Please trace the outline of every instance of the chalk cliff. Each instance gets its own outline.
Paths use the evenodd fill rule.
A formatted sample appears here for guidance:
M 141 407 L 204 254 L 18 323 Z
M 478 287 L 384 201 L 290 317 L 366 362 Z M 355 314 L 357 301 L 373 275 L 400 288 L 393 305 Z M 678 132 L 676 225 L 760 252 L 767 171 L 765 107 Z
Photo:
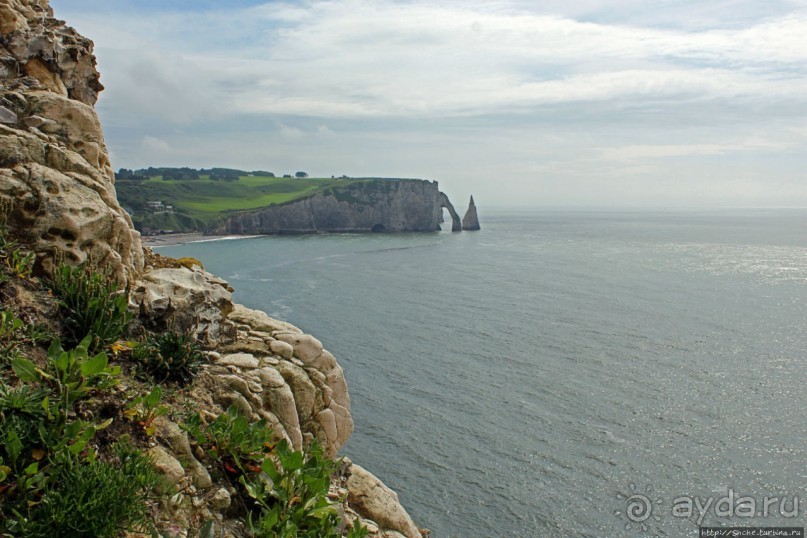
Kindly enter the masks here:
M 477 211 L 474 201 L 473 196 L 471 196 L 468 208 L 462 220 L 462 230 L 467 231 L 473 231 L 480 230 L 480 227 L 478 218 Z
M 269 234 L 335 232 L 432 232 L 440 229 L 442 209 L 446 208 L 452 216 L 452 231 L 460 231 L 462 227 L 460 218 L 446 195 L 439 191 L 437 182 L 421 180 L 374 180 L 346 181 L 345 185 L 331 188 L 307 198 L 284 204 L 234 214 L 207 231 L 216 234 Z
M 98 118 L 93 108 L 98 93 L 102 88 L 95 65 L 92 42 L 54 18 L 46 0 L 1 0 L 0 5 L 0 145 L 0 202 L 8 211 L 8 225 L 21 241 L 36 251 L 38 267 L 48 273 L 56 257 L 79 263 L 92 259 L 107 266 L 120 280 L 128 280 L 143 268 L 143 256 L 139 235 L 132 227 L 131 219 L 118 203 L 113 184 L 114 179 Z
M 277 439 L 284 438 L 297 449 L 316 439 L 332 459 L 353 431 L 349 394 L 342 369 L 320 341 L 291 325 L 232 302 L 230 285 L 196 265 L 184 264 L 157 256 L 141 246 L 140 237 L 116 197 L 113 174 L 99 121 L 93 107 L 101 87 L 91 42 L 55 18 L 47 0 L 0 0 L 0 220 L 7 236 L 36 257 L 35 274 L 47 277 L 58 263 L 88 264 L 115 277 L 121 288 L 129 291 L 129 306 L 136 319 L 130 329 L 130 337 L 172 329 L 194 335 L 209 359 L 190 387 L 172 400 L 170 414 L 155 421 L 155 437 L 142 448 L 173 487 L 172 496 L 149 509 L 157 529 L 165 536 L 188 536 L 202 520 L 216 522 L 212 536 L 232 538 L 249 535 L 237 511 L 230 510 L 233 488 L 217 474 L 203 453 L 177 424 L 188 409 L 201 410 L 206 418 L 215 417 L 234 404 L 250 421 L 266 420 Z M 347 461 L 331 486 L 346 524 L 360 517 L 375 536 L 414 538 L 422 535 L 392 493 L 368 472 Z M 53 297 L 35 280 L 0 280 L 3 307 L 35 323 L 44 320 L 58 327 Z M 124 399 L 135 397 L 141 384 L 136 378 L 124 378 L 118 404 L 103 411 L 125 432 Z M 418 215 L 417 223 L 391 218 L 381 223 L 389 227 L 431 226 L 439 207 L 430 214 Z M 402 183 L 397 203 L 404 207 L 418 191 Z M 421 191 L 440 201 L 436 184 L 422 184 Z M 19 383 L 23 380 L 3 377 L 2 383 Z M 44 459 L 39 466 L 59 465 Z M 345 225 L 364 225 L 360 219 Z

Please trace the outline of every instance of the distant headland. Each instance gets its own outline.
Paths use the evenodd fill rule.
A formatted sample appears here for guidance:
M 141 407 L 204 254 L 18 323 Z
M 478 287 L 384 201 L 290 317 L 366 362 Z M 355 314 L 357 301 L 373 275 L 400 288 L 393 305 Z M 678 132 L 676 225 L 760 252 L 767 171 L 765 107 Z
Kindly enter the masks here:
M 451 231 L 480 230 L 476 207 L 472 198 L 466 214 L 462 219 L 446 195 L 440 191 L 436 181 L 399 178 L 353 178 L 349 177 L 311 178 L 304 171 L 279 177 L 268 171 L 247 171 L 225 168 L 198 169 L 186 168 L 151 168 L 136 170 L 120 169 L 116 175 L 116 190 L 122 205 L 132 216 L 136 227 L 145 235 L 198 232 L 215 235 L 237 235 L 388 232 L 431 232 L 440 231 L 444 208 L 451 215 Z

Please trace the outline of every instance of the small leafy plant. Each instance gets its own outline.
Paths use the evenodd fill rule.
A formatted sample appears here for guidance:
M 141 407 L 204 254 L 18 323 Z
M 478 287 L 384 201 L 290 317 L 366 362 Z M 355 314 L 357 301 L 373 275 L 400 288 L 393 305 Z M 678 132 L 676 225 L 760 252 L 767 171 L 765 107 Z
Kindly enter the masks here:
M 9 238 L 6 231 L 4 218 L 0 218 L 0 267 L 3 269 L 0 272 L 0 283 L 8 281 L 11 276 L 25 279 L 29 278 L 32 272 L 35 257 L 33 253 L 21 249 L 19 244 L 14 240 Z
M 15 249 L 6 257 L 6 264 L 12 275 L 24 279 L 29 278 L 32 272 L 34 259 L 35 259 L 34 253 L 30 252 L 25 252 L 21 250 Z
M 168 407 L 160 404 L 162 396 L 162 390 L 159 386 L 155 386 L 149 394 L 134 399 L 124 412 L 124 416 L 132 421 L 136 421 L 138 425 L 142 427 L 147 436 L 152 437 L 155 432 L 155 425 L 152 423 L 159 417 L 167 415 L 169 411 Z
M 203 425 L 200 415 L 196 413 L 192 414 L 183 426 L 196 443 L 205 448 L 211 459 L 220 463 L 225 471 L 231 475 L 259 472 L 261 463 L 271 448 L 272 433 L 264 420 L 252 423 L 232 405 L 226 412 L 221 414 L 207 426 Z
M 0 362 L 9 362 L 17 355 L 18 341 L 24 327 L 23 321 L 13 315 L 13 313 L 4 310 L 0 312 Z
M 150 514 L 147 502 L 161 481 L 145 455 L 132 448 L 127 442 L 119 442 L 99 454 L 90 444 L 96 432 L 110 425 L 112 418 L 98 424 L 76 418 L 77 404 L 110 389 L 117 381 L 120 367 L 109 365 L 105 354 L 88 355 L 89 336 L 76 349 L 65 351 L 58 340 L 51 345 L 45 366 L 39 367 L 34 361 L 22 356 L 15 358 L 11 366 L 19 382 L 13 385 L 0 376 L 0 535 L 33 538 L 101 537 L 108 538 L 121 535 L 124 530 L 150 531 Z
M 53 342 L 48 351 L 48 360 L 46 370 L 40 370 L 29 358 L 17 357 L 12 363 L 12 368 L 22 382 L 39 382 L 52 388 L 58 400 L 58 411 L 62 417 L 66 418 L 73 405 L 79 400 L 88 397 L 91 391 L 108 389 L 117 383 L 117 377 L 120 373 L 120 366 L 109 366 L 107 355 L 102 352 L 91 357 L 88 352 L 92 337 L 88 336 L 72 351 L 65 351 L 58 339 Z
M 341 536 L 338 531 L 339 517 L 337 507 L 328 497 L 331 476 L 340 464 L 325 457 L 315 441 L 306 452 L 292 450 L 285 438 L 275 445 L 271 441 L 271 432 L 264 421 L 252 423 L 232 405 L 228 410 L 205 427 L 199 414 L 192 414 L 182 426 L 196 443 L 205 448 L 209 457 L 221 464 L 227 476 L 240 485 L 244 502 L 248 505 L 247 521 L 249 530 L 259 538 L 325 537 L 334 538 Z M 369 532 L 356 521 L 346 536 L 350 538 L 364 538 Z
M 24 344 L 37 344 L 47 340 L 51 337 L 50 333 L 46 327 L 37 323 L 26 323 L 21 319 L 16 317 L 12 312 L 4 310 L 0 312 L 0 363 L 9 363 L 16 357 L 20 355 L 20 346 Z
M 70 346 L 81 342 L 86 336 L 91 336 L 90 349 L 94 350 L 112 343 L 120 338 L 127 330 L 130 318 L 127 308 L 128 301 L 126 293 L 119 293 L 113 280 L 100 274 L 91 272 L 85 266 L 73 267 L 61 264 L 54 272 L 49 285 L 58 300 L 66 332 L 66 341 Z
M 82 452 L 98 430 L 104 429 L 112 422 L 111 418 L 99 424 L 72 419 L 73 406 L 80 400 L 88 398 L 93 392 L 107 390 L 116 384 L 120 370 L 120 366 L 109 366 L 106 354 L 100 353 L 91 357 L 87 353 L 90 337 L 86 337 L 78 347 L 71 351 L 63 350 L 58 339 L 49 348 L 46 370 L 41 370 L 28 358 L 18 357 L 12 361 L 12 369 L 23 383 L 37 383 L 49 389 L 49 395 L 45 397 L 41 404 L 50 422 L 49 428 L 40 432 L 43 441 L 54 453 L 64 449 L 75 455 Z
M 205 361 L 205 355 L 191 335 L 182 333 L 169 331 L 146 338 L 145 342 L 135 348 L 133 352 L 133 357 L 140 365 L 148 376 L 160 383 L 171 381 L 184 385 L 191 381 Z
M 318 537 L 340 537 L 338 530 L 339 515 L 335 504 L 327 498 L 331 474 L 336 470 L 338 463 L 325 458 L 316 440 L 305 453 L 292 450 L 284 438 L 276 447 L 273 458 L 266 458 L 261 465 L 262 473 L 253 478 L 242 475 L 241 481 L 248 495 L 258 508 L 257 517 L 248 516 L 248 527 L 260 538 L 271 538 L 305 536 Z M 349 532 L 348 538 L 360 538 L 367 535 L 367 530 L 356 523 Z
M 40 458 L 45 453 L 41 450 L 33 454 L 34 449 L 42 443 L 40 432 L 40 428 L 44 421 L 47 413 L 42 405 L 48 395 L 48 391 L 44 389 L 27 385 L 12 387 L 2 383 L 0 387 L 0 460 L 7 462 L 6 475 L 12 468 L 18 473 L 28 466 L 27 456 L 31 454 Z
M 15 317 L 12 312 L 4 311 L 0 311 L 0 339 L 7 339 L 14 335 L 15 332 L 23 327 L 24 323 L 21 319 Z

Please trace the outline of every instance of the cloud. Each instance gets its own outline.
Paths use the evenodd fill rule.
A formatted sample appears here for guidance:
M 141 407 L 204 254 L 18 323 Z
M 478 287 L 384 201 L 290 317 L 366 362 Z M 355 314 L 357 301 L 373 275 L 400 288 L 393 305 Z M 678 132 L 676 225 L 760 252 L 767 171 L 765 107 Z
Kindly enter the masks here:
M 766 188 L 775 173 L 787 184 L 787 202 L 807 204 L 807 186 L 792 186 L 801 171 L 797 156 L 807 153 L 807 141 L 801 130 L 807 119 L 807 3 L 784 0 L 713 0 L 694 2 L 628 0 L 564 2 L 499 1 L 351 0 L 215 3 L 185 11 L 171 4 L 51 0 L 57 13 L 94 39 L 105 86 L 99 105 L 108 143 L 122 166 L 150 165 L 158 154 L 164 164 L 203 166 L 225 165 L 331 174 L 423 176 L 475 190 L 492 199 L 520 189 L 525 203 L 577 201 L 610 199 L 610 194 L 628 188 L 636 200 L 667 200 L 672 189 L 680 188 L 682 201 L 710 192 L 704 181 L 724 189 L 741 176 L 743 199 Z M 670 167 L 672 160 L 682 173 L 701 180 L 689 190 Z M 488 181 L 494 175 L 508 187 Z
M 807 30 L 807 15 L 801 13 L 765 20 L 747 28 L 688 31 L 583 22 L 563 16 L 506 10 L 503 4 L 473 3 L 433 3 L 350 0 L 299 5 L 269 4 L 251 8 L 188 14 L 160 13 L 127 17 L 126 27 L 140 29 L 119 34 L 104 16 L 96 36 L 99 52 L 117 67 L 108 71 L 125 73 L 111 83 L 109 93 L 139 109 L 149 103 L 161 116 L 175 122 L 188 121 L 192 110 L 199 112 L 290 114 L 327 117 L 446 116 L 489 113 L 555 103 L 639 98 L 660 99 L 682 94 L 691 99 L 786 97 L 803 102 L 807 84 L 807 47 L 802 46 Z
M 792 141 L 752 138 L 731 143 L 670 144 L 641 144 L 607 148 L 601 149 L 601 155 L 604 159 L 628 162 L 651 159 L 661 159 L 696 156 L 721 156 L 733 153 L 776 153 L 798 147 L 798 143 Z
M 167 154 L 172 152 L 172 146 L 165 140 L 157 137 L 149 136 L 144 136 L 142 139 L 142 146 L 146 152 L 157 154 Z

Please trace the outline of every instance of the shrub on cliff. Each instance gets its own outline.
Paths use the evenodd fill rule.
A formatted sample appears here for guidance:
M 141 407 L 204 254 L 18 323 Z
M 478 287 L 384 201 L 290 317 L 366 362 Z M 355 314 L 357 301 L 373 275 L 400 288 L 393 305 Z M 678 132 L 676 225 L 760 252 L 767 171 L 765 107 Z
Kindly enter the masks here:
M 65 342 L 69 345 L 79 344 L 86 336 L 91 336 L 90 349 L 95 350 L 107 345 L 122 337 L 128 327 L 130 316 L 127 310 L 128 298 L 126 292 L 119 292 L 115 282 L 110 278 L 91 271 L 85 266 L 74 267 L 62 264 L 55 270 L 49 283 L 50 287 L 57 299 L 65 332 Z
M 135 348 L 133 354 L 134 359 L 148 376 L 158 383 L 169 381 L 184 385 L 191 382 L 201 366 L 205 361 L 205 356 L 201 349 L 191 335 L 171 331 L 148 336 L 146 340 Z
M 328 497 L 332 474 L 337 470 L 340 462 L 327 459 L 316 441 L 305 451 L 293 450 L 285 438 L 275 445 L 270 442 L 272 435 L 264 420 L 252 423 L 232 405 L 228 410 L 205 426 L 199 413 L 192 413 L 183 426 L 195 443 L 202 447 L 210 458 L 221 466 L 222 476 L 238 487 L 240 504 L 246 511 L 247 527 L 257 538 L 284 538 L 289 537 L 340 538 L 338 505 Z M 369 532 L 357 522 L 346 534 L 346 538 L 364 538 Z
M 150 491 L 157 487 L 160 480 L 146 456 L 122 442 L 115 447 L 113 458 L 108 461 L 93 459 L 63 458 L 52 477 L 53 486 L 47 489 L 24 525 L 21 535 L 27 538 L 110 538 L 118 536 L 125 530 L 135 529 L 146 530 L 150 524 L 150 515 L 147 501 Z
M 87 337 L 76 349 L 65 351 L 57 340 L 51 345 L 44 364 L 19 355 L 11 363 L 15 381 L 9 372 L 0 375 L 0 534 L 27 538 L 62 537 L 113 537 L 128 529 L 147 530 L 151 520 L 147 502 L 160 480 L 147 458 L 125 442 L 118 442 L 106 449 L 94 442 L 97 432 L 110 426 L 112 418 L 98 423 L 86 410 L 100 397 L 111 392 L 120 374 L 120 367 L 110 367 L 105 353 L 91 355 L 86 352 L 92 338 Z

